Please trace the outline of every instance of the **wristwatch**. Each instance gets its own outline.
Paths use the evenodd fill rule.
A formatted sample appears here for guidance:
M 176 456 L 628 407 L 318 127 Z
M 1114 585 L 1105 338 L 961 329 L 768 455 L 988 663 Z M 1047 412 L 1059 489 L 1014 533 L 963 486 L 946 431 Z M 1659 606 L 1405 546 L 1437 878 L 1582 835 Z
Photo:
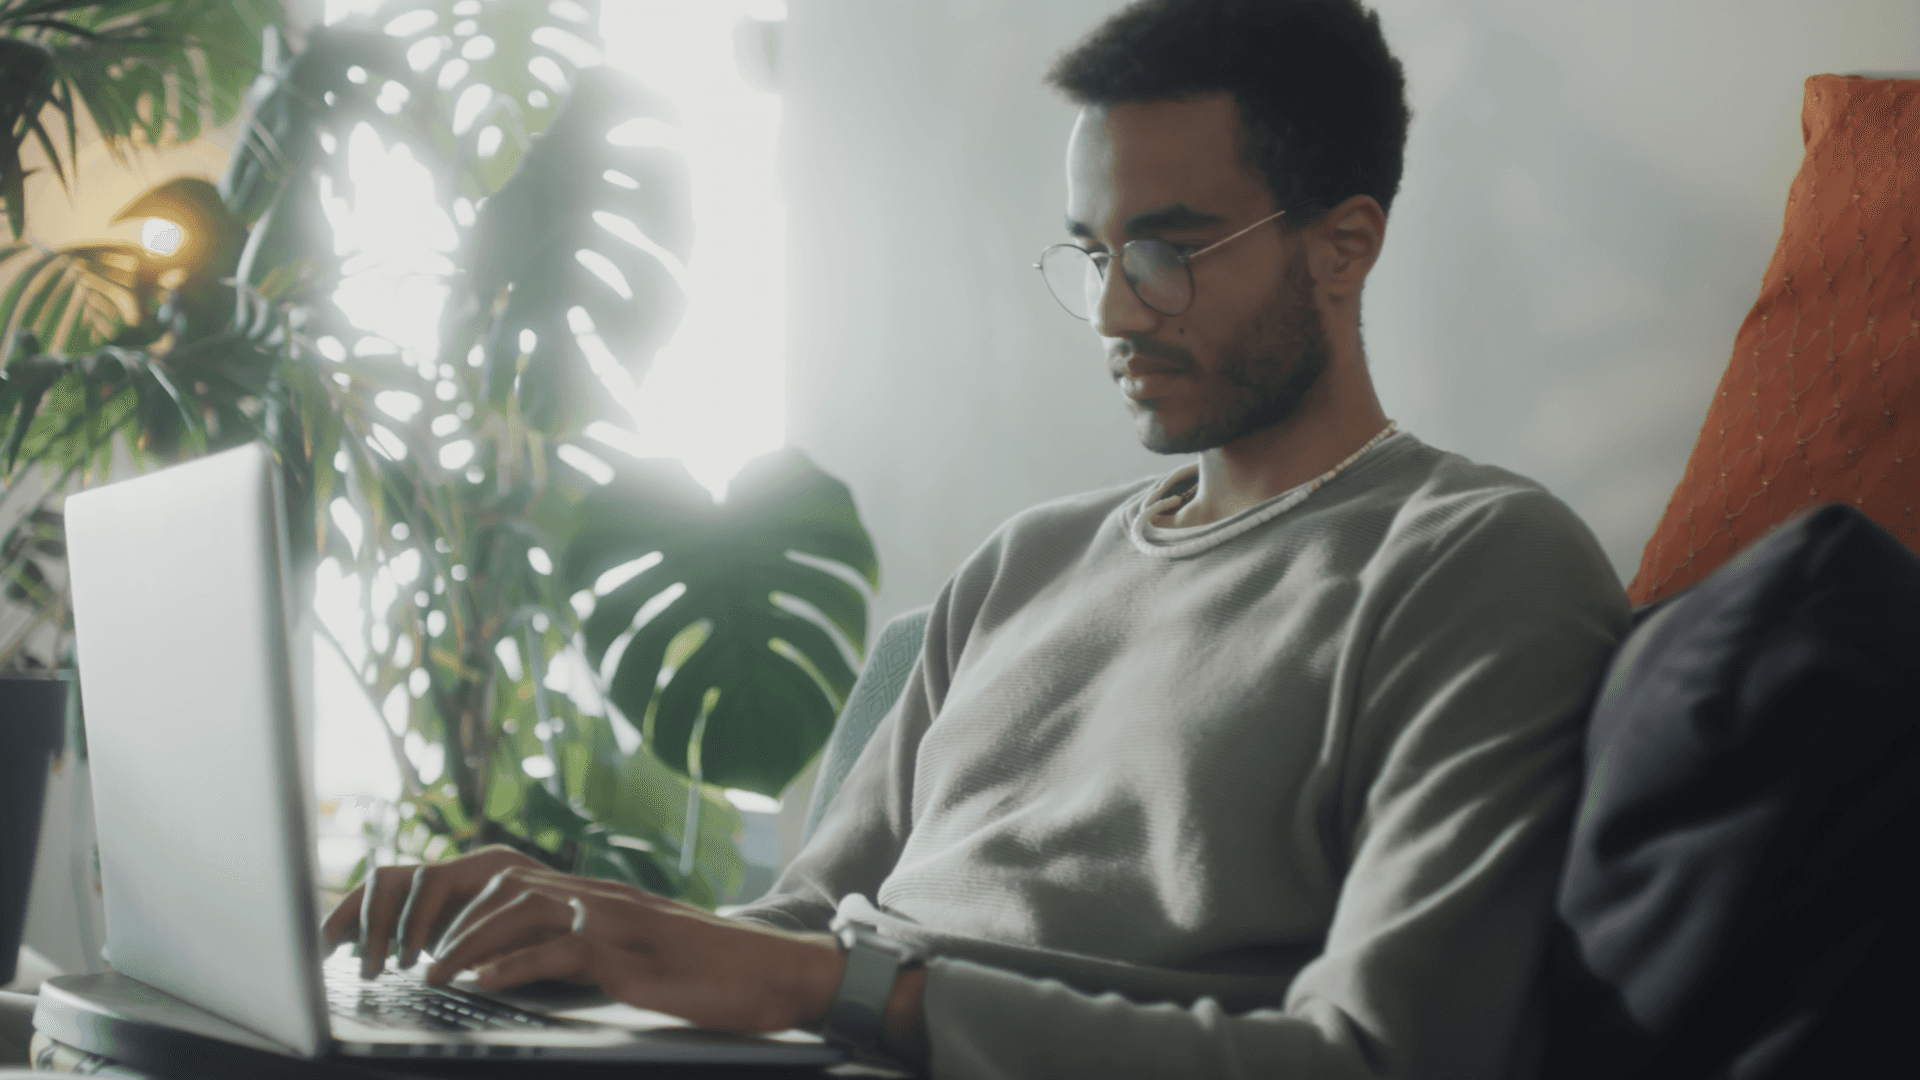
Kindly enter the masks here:
M 862 1052 L 873 1052 L 879 1043 L 884 1013 L 896 977 L 902 969 L 922 963 L 922 957 L 914 947 L 884 937 L 867 925 L 836 918 L 830 927 L 845 951 L 845 968 L 820 1032 L 829 1043 Z

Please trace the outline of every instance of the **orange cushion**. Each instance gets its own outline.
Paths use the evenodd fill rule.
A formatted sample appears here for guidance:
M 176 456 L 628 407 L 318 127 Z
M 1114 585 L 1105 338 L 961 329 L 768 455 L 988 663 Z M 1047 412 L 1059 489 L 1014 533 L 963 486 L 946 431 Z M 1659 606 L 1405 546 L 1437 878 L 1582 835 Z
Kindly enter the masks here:
M 1760 297 L 1745 319 L 1685 473 L 1648 545 L 1628 595 L 1636 605 L 1657 600 L 1703 579 L 1738 550 L 1783 520 L 1813 503 L 1840 502 L 1856 505 L 1912 549 L 1920 547 L 1920 263 L 1920 81 L 1818 75 L 1806 81 L 1802 124 L 1806 158 L 1789 191 L 1783 234 L 1763 279 Z

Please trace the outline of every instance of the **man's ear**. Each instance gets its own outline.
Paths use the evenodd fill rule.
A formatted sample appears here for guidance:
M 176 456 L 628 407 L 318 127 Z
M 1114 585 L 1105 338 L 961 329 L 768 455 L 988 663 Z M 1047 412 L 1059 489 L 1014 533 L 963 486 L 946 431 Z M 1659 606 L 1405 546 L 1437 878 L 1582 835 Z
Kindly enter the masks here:
M 1372 196 L 1362 194 L 1350 197 L 1334 207 L 1314 228 L 1318 238 L 1310 264 L 1316 285 L 1333 299 L 1357 297 L 1382 248 L 1386 224 L 1386 213 Z

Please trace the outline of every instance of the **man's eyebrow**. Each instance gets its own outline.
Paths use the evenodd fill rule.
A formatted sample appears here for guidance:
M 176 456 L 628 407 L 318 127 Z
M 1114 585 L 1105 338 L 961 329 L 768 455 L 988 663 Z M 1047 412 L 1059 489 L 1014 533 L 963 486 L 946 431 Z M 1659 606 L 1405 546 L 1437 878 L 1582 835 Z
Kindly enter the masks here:
M 1225 219 L 1219 216 L 1196 210 L 1184 204 L 1175 204 L 1170 206 L 1144 212 L 1133 216 L 1126 221 L 1125 228 L 1128 236 L 1137 236 L 1154 232 L 1186 230 L 1204 228 L 1222 223 Z
M 1125 227 L 1128 236 L 1138 236 L 1155 232 L 1199 229 L 1221 224 L 1225 219 L 1220 216 L 1196 210 L 1184 204 L 1175 204 L 1135 215 L 1127 220 Z M 1067 217 L 1064 230 L 1071 236 L 1082 239 L 1097 240 L 1093 228 L 1082 222 Z

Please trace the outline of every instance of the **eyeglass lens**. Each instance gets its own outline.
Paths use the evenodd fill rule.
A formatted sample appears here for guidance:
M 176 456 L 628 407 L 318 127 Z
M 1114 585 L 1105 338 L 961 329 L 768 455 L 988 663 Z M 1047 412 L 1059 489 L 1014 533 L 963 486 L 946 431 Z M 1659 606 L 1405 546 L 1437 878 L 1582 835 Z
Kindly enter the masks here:
M 1159 313 L 1170 316 L 1182 314 L 1192 302 L 1192 279 L 1175 246 L 1155 238 L 1128 242 L 1121 250 L 1122 271 L 1141 301 Z M 1049 289 L 1061 306 L 1077 318 L 1090 321 L 1099 304 L 1104 277 L 1099 259 L 1077 246 L 1063 244 L 1046 249 L 1039 263 Z

